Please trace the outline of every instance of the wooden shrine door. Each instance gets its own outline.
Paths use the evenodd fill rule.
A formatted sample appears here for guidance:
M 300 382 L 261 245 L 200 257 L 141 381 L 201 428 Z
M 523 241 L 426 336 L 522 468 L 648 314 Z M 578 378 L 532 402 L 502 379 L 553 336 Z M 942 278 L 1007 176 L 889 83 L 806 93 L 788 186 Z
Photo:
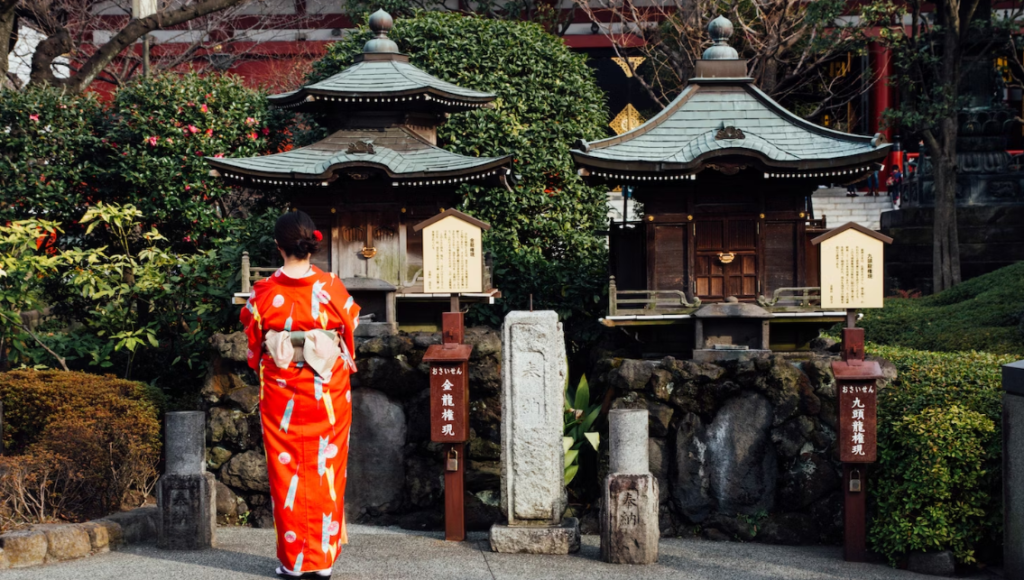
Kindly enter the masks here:
M 695 260 L 694 277 L 696 295 L 704 301 L 719 301 L 731 296 L 744 300 L 755 300 L 758 290 L 758 230 L 757 219 L 752 216 L 702 219 L 694 222 L 695 239 L 694 248 Z
M 344 212 L 339 215 L 339 236 L 335 244 L 338 265 L 335 271 L 340 278 L 357 277 L 377 278 L 399 286 L 401 263 L 404 257 L 401 248 L 397 212 Z

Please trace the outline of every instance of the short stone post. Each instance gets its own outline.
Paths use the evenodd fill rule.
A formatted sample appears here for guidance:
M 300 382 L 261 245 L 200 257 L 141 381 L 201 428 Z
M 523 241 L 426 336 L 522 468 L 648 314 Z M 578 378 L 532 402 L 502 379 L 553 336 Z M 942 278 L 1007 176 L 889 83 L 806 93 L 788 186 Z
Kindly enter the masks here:
M 659 493 L 657 479 L 649 472 L 648 437 L 648 410 L 616 409 L 609 412 L 610 472 L 605 481 L 601 522 L 601 556 L 605 562 L 621 564 L 651 564 L 657 562 L 660 535 L 659 518 Z
M 1004 577 L 1008 579 L 1024 578 L 1024 360 L 1003 366 L 1002 376 L 1004 392 L 1002 429 L 1003 437 L 1004 537 Z
M 165 472 L 158 482 L 156 492 L 158 507 L 158 546 L 163 549 L 180 550 L 192 550 L 210 548 L 214 545 L 216 524 L 216 482 L 213 474 L 205 472 L 205 413 L 200 411 L 166 413 L 165 418 Z
M 507 314 L 503 327 L 501 489 L 501 509 L 508 519 L 508 525 L 495 524 L 489 532 L 492 551 L 506 553 L 565 554 L 580 550 L 579 521 L 575 518 L 562 519 L 568 503 L 564 484 L 563 415 L 564 388 L 566 376 L 566 358 L 563 331 L 554 311 L 516 312 Z

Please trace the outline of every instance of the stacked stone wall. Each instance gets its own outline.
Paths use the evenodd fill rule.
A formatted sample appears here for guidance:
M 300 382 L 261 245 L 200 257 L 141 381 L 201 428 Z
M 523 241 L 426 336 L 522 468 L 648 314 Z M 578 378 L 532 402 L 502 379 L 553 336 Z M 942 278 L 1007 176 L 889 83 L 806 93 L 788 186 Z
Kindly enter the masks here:
M 443 468 L 440 446 L 430 442 L 428 366 L 421 361 L 428 346 L 441 343 L 440 333 L 402 333 L 395 336 L 356 338 L 358 372 L 353 375 L 353 416 L 346 496 L 346 515 L 349 522 L 394 525 L 415 529 L 439 529 L 443 522 Z M 256 374 L 245 365 L 246 343 L 244 334 L 216 335 L 212 340 L 213 357 L 202 394 L 207 415 L 207 468 L 217 476 L 218 519 L 222 523 L 248 523 L 260 527 L 273 527 L 258 405 L 259 389 Z M 471 529 L 486 529 L 501 517 L 499 506 L 500 470 L 500 379 L 501 341 L 498 331 L 472 327 L 466 331 L 465 342 L 474 346 L 470 367 L 471 440 L 467 446 L 466 501 L 467 526 Z
M 649 446 L 650 470 L 658 479 L 660 494 L 659 524 L 663 536 L 700 534 L 707 539 L 755 541 L 789 544 L 839 543 L 842 536 L 841 466 L 836 453 L 837 422 L 835 381 L 829 364 L 837 356 L 821 352 L 797 357 L 774 356 L 714 364 L 668 358 L 653 360 L 607 357 L 597 361 L 590 375 L 596 392 L 610 393 L 611 408 L 647 409 L 649 416 Z M 893 366 L 882 362 L 890 379 L 896 377 Z M 590 519 L 584 532 L 592 532 L 596 520 Z

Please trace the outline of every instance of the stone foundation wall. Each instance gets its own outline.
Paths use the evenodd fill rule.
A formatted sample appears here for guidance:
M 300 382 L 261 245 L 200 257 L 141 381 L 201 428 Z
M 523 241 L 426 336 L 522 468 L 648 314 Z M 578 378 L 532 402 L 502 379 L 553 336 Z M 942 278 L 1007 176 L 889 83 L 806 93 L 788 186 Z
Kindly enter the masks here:
M 596 392 L 610 393 L 612 408 L 635 408 L 648 410 L 650 470 L 658 478 L 660 493 L 660 527 L 663 536 L 702 534 L 707 539 L 757 541 L 788 544 L 840 543 L 842 536 L 841 466 L 836 452 L 837 419 L 835 381 L 829 363 L 838 357 L 825 351 L 797 358 L 778 355 L 716 364 L 671 359 L 655 361 L 607 357 L 597 361 L 590 375 Z M 888 379 L 895 378 L 895 368 L 882 360 Z M 596 521 L 588 517 L 589 529 Z
M 396 336 L 356 338 L 358 372 L 353 375 L 353 415 L 346 495 L 346 515 L 350 523 L 396 524 L 413 529 L 437 529 L 443 525 L 443 467 L 440 446 L 429 442 L 429 382 L 423 356 L 428 345 L 441 343 L 440 333 L 402 333 Z M 256 374 L 245 365 L 246 339 L 241 332 L 212 338 L 213 357 L 202 394 L 207 416 L 207 468 L 217 476 L 218 519 L 222 523 L 249 523 L 261 527 L 273 527 L 258 406 L 259 390 Z M 466 482 L 466 516 L 469 529 L 486 529 L 501 518 L 499 506 L 500 470 L 500 376 L 501 342 L 498 330 L 471 328 L 465 332 L 465 342 L 474 346 L 469 372 L 472 440 L 468 443 Z

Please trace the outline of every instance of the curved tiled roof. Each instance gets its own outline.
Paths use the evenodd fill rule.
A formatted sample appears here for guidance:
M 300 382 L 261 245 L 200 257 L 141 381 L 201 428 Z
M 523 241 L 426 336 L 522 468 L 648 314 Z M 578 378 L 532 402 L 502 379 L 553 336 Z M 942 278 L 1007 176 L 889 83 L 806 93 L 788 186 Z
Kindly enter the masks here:
M 336 170 L 348 167 L 372 168 L 384 171 L 392 178 L 412 178 L 480 175 L 506 163 L 509 157 L 470 157 L 450 152 L 432 145 L 408 129 L 395 127 L 381 130 L 342 130 L 313 145 L 267 156 L 243 158 L 207 158 L 210 164 L 223 172 L 242 174 L 249 177 L 289 180 L 313 180 L 330 178 Z M 370 148 L 352 148 L 353 144 L 370 144 Z M 360 153 L 360 149 L 373 152 Z
M 888 150 L 889 144 L 879 144 L 874 138 L 843 133 L 815 125 L 792 114 L 761 91 L 747 79 L 698 79 L 694 80 L 666 109 L 640 127 L 618 136 L 590 143 L 578 143 L 572 154 L 579 165 L 637 172 L 692 171 L 700 169 L 704 160 L 723 155 L 755 156 L 766 168 L 824 169 L 881 160 Z M 740 129 L 744 138 L 718 138 L 719 131 L 728 127 Z
M 495 94 L 464 88 L 437 78 L 412 65 L 401 55 L 387 55 L 377 59 L 365 59 L 322 81 L 305 86 L 295 91 L 271 96 L 267 99 L 274 105 L 285 106 L 304 101 L 311 95 L 345 97 L 396 97 L 427 94 L 458 103 L 482 105 L 490 102 L 496 98 Z

